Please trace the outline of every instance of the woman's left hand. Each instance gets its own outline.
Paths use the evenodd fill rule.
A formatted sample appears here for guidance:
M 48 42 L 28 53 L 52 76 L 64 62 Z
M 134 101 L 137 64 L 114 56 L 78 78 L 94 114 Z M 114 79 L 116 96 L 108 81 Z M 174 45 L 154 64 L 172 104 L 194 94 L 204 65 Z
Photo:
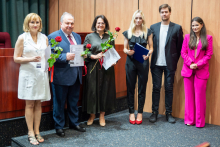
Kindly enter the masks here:
M 143 59 L 146 60 L 149 58 L 149 55 L 143 55 Z

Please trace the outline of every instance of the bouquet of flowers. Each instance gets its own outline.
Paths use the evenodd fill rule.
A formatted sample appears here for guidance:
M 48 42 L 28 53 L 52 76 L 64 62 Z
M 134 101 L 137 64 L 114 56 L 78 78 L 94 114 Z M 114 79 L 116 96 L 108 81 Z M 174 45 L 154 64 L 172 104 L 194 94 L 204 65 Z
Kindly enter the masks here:
M 117 37 L 119 35 L 116 33 L 120 31 L 120 29 L 121 28 L 117 27 L 115 28 L 115 32 L 113 33 L 108 30 L 109 37 L 107 41 L 103 43 L 101 43 L 102 51 L 104 54 L 109 48 L 110 50 L 113 46 L 114 45 L 110 45 L 110 42 L 114 41 Z M 91 44 L 87 44 L 86 46 L 86 50 L 81 53 L 81 56 L 84 56 L 88 54 L 89 53 L 90 53 L 89 49 L 91 48 Z M 99 58 L 90 72 L 91 73 L 95 67 L 98 61 L 99 61 L 102 68 L 103 58 L 100 59 Z
M 49 64 L 49 71 L 51 71 L 51 82 L 53 82 L 54 67 L 54 63 L 55 63 L 57 58 L 59 58 L 59 56 L 63 50 L 59 45 L 59 44 L 62 40 L 61 36 L 57 36 L 55 39 L 51 39 L 50 41 L 51 45 L 51 47 L 54 47 L 54 54 L 52 54 L 50 55 L 51 59 L 50 57 L 47 61 Z

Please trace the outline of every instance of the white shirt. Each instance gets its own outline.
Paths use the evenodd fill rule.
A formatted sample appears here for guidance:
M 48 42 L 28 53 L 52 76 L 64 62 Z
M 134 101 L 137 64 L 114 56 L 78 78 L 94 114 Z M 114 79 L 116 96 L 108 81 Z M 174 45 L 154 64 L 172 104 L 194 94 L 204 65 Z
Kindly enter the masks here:
M 158 66 L 167 66 L 166 62 L 165 51 L 165 45 L 167 36 L 167 32 L 168 32 L 169 25 L 162 25 L 161 23 L 160 32 L 159 45 L 159 49 L 158 56 L 156 64 Z
M 77 43 L 72 33 L 70 35 L 72 40 L 74 43 L 74 45 L 77 45 Z M 68 36 L 68 34 L 67 34 L 61 29 L 64 34 L 69 42 L 70 42 Z

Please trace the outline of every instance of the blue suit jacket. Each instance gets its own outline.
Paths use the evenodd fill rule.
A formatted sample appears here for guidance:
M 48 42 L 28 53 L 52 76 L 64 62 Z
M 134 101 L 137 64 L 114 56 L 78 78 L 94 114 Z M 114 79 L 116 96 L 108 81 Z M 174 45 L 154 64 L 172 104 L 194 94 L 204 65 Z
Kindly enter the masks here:
M 61 36 L 62 40 L 60 43 L 60 47 L 64 49 L 63 50 L 61 54 L 54 64 L 54 71 L 53 80 L 53 84 L 69 86 L 73 85 L 77 79 L 78 75 L 79 77 L 80 82 L 82 85 L 82 67 L 70 67 L 70 64 L 67 63 L 70 61 L 66 60 L 66 53 L 70 52 L 70 43 L 67 39 L 62 30 L 61 29 L 57 31 L 52 33 L 48 36 L 49 41 L 53 38 L 54 40 L 57 36 Z M 77 44 L 81 44 L 81 39 L 80 35 L 73 32 L 72 33 L 73 35 L 77 43 Z M 53 53 L 53 49 L 52 47 L 52 51 Z

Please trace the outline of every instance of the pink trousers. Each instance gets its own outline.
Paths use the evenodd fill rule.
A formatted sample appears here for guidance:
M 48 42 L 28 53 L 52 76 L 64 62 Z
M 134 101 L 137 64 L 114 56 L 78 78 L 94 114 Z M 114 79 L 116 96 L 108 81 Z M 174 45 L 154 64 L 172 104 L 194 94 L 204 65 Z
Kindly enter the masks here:
M 185 118 L 184 120 L 185 124 L 196 125 L 196 127 L 204 127 L 205 125 L 205 121 L 206 103 L 206 90 L 207 80 L 203 79 L 199 79 L 195 74 L 192 74 L 192 76 L 188 78 L 184 77 L 185 96 Z

